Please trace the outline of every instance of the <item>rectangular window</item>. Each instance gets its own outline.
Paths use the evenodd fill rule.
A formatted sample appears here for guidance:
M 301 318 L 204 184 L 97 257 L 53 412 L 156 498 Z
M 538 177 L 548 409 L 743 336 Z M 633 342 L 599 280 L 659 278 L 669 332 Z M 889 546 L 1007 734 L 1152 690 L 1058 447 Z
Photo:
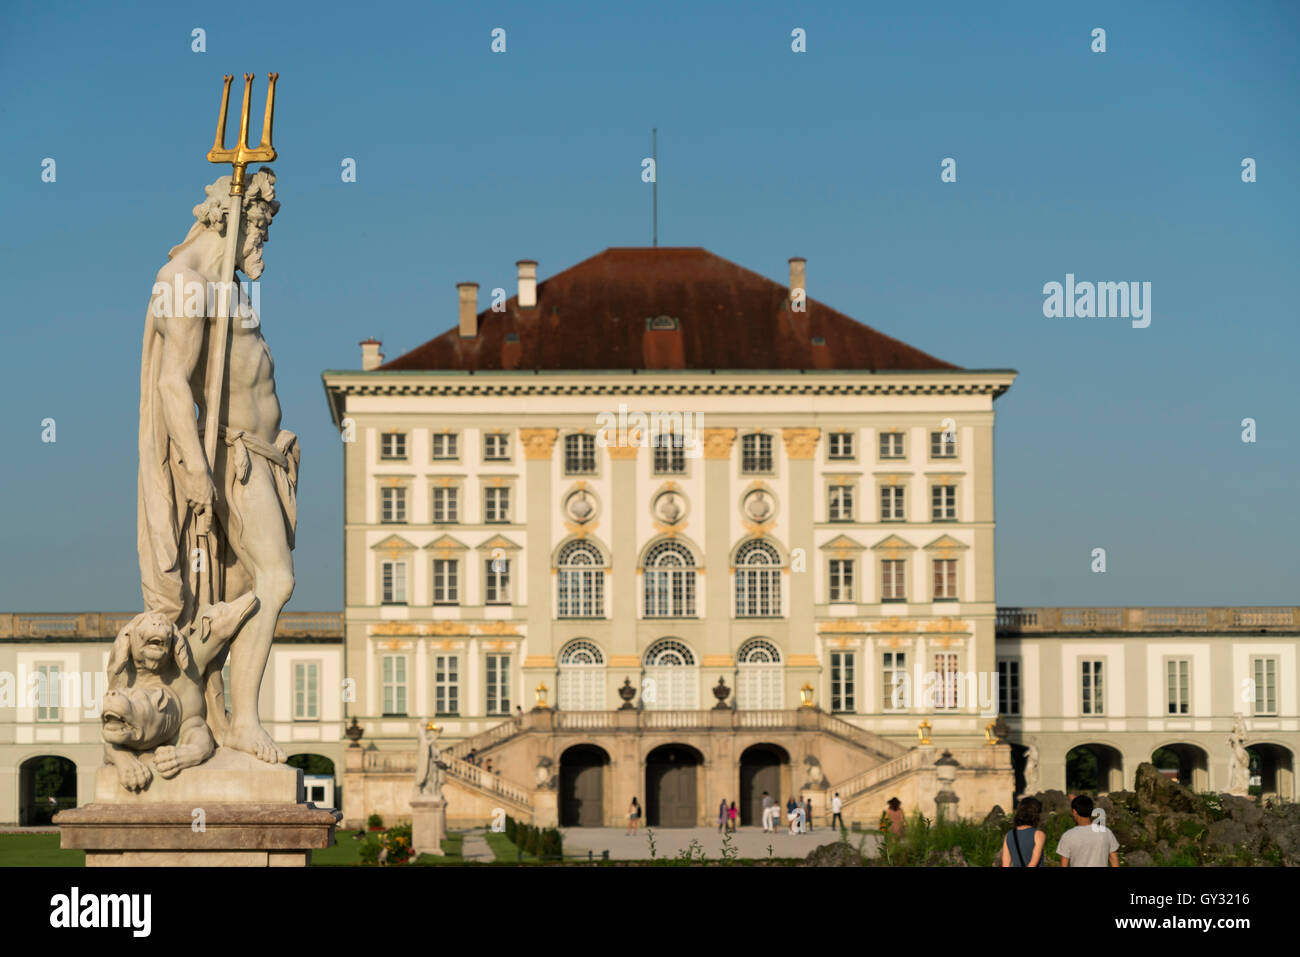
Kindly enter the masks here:
M 595 435 L 587 434 L 571 434 L 565 436 L 565 451 L 564 462 L 566 474 L 590 474 L 596 472 L 595 443 Z
M 1020 685 L 1020 663 L 1018 659 L 1002 659 L 997 662 L 998 674 L 999 713 L 1006 715 L 1019 715 L 1021 698 Z
M 317 662 L 294 662 L 294 719 L 299 720 L 318 720 L 320 716 L 319 711 L 319 667 Z
M 831 485 L 829 489 L 829 509 L 828 520 L 833 522 L 840 521 L 853 521 L 853 487 L 848 485 Z
M 510 519 L 509 505 L 510 491 L 509 487 L 497 487 L 489 486 L 484 489 L 484 522 L 489 523 L 508 523 Z
M 752 433 L 742 436 L 742 471 L 746 473 L 770 473 L 773 469 L 772 446 L 772 436 L 768 434 L 758 434 Z
M 1189 714 L 1190 689 L 1189 685 L 1190 661 L 1183 659 L 1166 661 L 1167 693 L 1167 713 L 1171 715 L 1184 715 Z
M 885 602 L 896 601 L 906 601 L 905 572 L 905 560 L 881 560 L 882 576 L 881 600 Z
M 829 563 L 829 602 L 849 602 L 854 601 L 854 585 L 853 570 L 854 562 L 850 560 L 831 559 Z
M 905 486 L 899 485 L 881 486 L 881 503 L 880 522 L 905 521 L 904 497 L 905 491 Z
M 454 460 L 458 458 L 458 435 L 454 433 L 433 433 L 431 437 L 432 460 Z
M 483 457 L 485 461 L 509 461 L 509 433 L 485 433 L 483 439 L 484 452 Z
M 454 559 L 434 559 L 433 564 L 433 605 L 455 605 L 459 603 L 458 575 L 459 561 Z
M 401 432 L 386 432 L 381 434 L 381 460 L 404 460 L 406 456 L 406 434 Z
M 680 474 L 686 471 L 684 443 L 684 437 L 680 434 L 664 432 L 659 434 L 656 439 L 653 458 L 653 466 L 655 474 Z
M 454 487 L 434 487 L 432 498 L 432 522 L 437 523 L 458 523 L 458 489 Z
M 854 434 L 850 432 L 831 432 L 828 439 L 828 457 L 833 460 L 850 460 L 854 458 Z
M 856 712 L 855 683 L 855 654 L 851 652 L 834 651 L 830 653 L 831 705 L 831 712 L 850 713 Z
M 1081 664 L 1081 710 L 1083 715 L 1105 715 L 1104 704 L 1104 692 L 1102 676 L 1103 661 L 1099 660 L 1083 660 Z
M 485 560 L 485 604 L 510 604 L 510 560 L 497 558 Z
M 405 561 L 384 561 L 381 566 L 382 590 L 382 604 L 407 604 L 407 566 Z
M 61 719 L 60 702 L 60 664 L 36 664 L 34 671 L 38 675 L 37 690 L 36 720 L 56 722 Z
M 383 655 L 381 666 L 383 715 L 388 716 L 407 716 L 407 657 L 403 655 Z
M 488 715 L 508 715 L 511 709 L 509 678 L 510 656 L 503 654 L 487 654 L 486 659 L 486 691 L 487 711 Z
M 902 432 L 881 432 L 879 436 L 879 458 L 884 459 L 904 459 L 904 436 Z
M 952 521 L 956 519 L 956 487 L 952 485 L 934 485 L 932 489 L 932 521 Z
M 434 688 L 435 710 L 438 715 L 454 716 L 459 714 L 459 655 L 434 655 Z
M 1277 658 L 1255 658 L 1253 662 L 1253 675 L 1255 694 L 1254 715 L 1274 715 L 1278 714 L 1276 685 L 1277 665 Z
M 955 432 L 941 431 L 931 432 L 931 458 L 956 458 L 956 439 Z
M 957 654 L 936 654 L 934 658 L 936 675 L 938 676 L 935 691 L 935 710 L 955 709 L 958 705 L 958 689 Z
M 933 585 L 933 601 L 948 601 L 957 599 L 957 559 L 935 559 L 933 563 L 934 578 Z
M 882 660 L 882 711 L 904 710 L 908 705 L 907 692 L 906 652 L 884 652 Z
M 381 491 L 381 523 L 404 523 L 406 519 L 406 489 L 402 487 L 383 487 Z

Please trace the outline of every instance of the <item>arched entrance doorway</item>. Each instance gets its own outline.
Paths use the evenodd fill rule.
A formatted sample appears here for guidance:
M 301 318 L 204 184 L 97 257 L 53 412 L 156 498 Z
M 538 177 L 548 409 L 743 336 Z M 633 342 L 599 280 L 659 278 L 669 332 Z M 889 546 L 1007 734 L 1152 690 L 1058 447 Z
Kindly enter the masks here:
M 1111 746 L 1097 743 L 1088 743 L 1073 747 L 1066 754 L 1066 790 L 1072 793 L 1088 792 L 1103 793 L 1122 790 L 1124 785 L 1123 765 L 1121 753 Z
M 20 766 L 19 783 L 19 824 L 26 826 L 49 826 L 54 815 L 60 810 L 77 807 L 77 777 L 75 764 L 67 758 L 53 755 L 41 755 L 29 759 Z
M 1181 784 L 1198 792 L 1204 792 L 1210 789 L 1208 769 L 1208 756 L 1204 750 L 1198 746 L 1185 743 L 1172 743 L 1157 748 L 1153 751 L 1151 759 L 1156 768 Z
M 762 798 L 765 791 L 771 796 L 777 805 L 781 804 L 783 770 L 789 763 L 789 756 L 785 749 L 773 744 L 762 743 L 751 746 L 742 753 L 740 760 L 740 822 L 742 826 L 756 826 L 762 823 Z
M 559 783 L 560 787 L 559 802 L 560 825 L 566 827 L 599 827 L 605 824 L 604 804 L 605 770 L 610 760 L 608 754 L 598 746 L 583 744 L 567 748 L 560 757 Z
M 1269 743 L 1250 744 L 1246 749 L 1250 757 L 1251 795 L 1258 794 L 1266 798 L 1275 797 L 1290 801 L 1296 800 L 1294 754 L 1286 747 Z
M 646 822 L 649 826 L 664 827 L 693 827 L 699 823 L 697 782 L 699 766 L 702 762 L 701 755 L 691 747 L 673 744 L 656 748 L 646 757 Z
M 322 808 L 334 808 L 339 806 L 336 793 L 335 770 L 334 762 L 327 757 L 319 754 L 304 753 L 291 755 L 286 762 L 288 766 L 303 770 L 304 799 Z

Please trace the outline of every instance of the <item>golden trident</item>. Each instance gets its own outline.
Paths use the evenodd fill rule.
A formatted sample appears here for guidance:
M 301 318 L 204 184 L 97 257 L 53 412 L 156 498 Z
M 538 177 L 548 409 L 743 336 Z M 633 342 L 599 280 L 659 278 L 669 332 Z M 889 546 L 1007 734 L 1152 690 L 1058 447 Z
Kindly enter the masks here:
M 203 433 L 204 451 L 208 466 L 215 478 L 215 455 L 220 427 L 219 414 L 222 403 L 234 276 L 241 220 L 246 168 L 250 162 L 270 162 L 278 157 L 272 143 L 274 96 L 278 73 L 272 72 L 268 74 L 269 82 L 260 145 L 254 149 L 248 146 L 251 87 L 255 74 L 245 73 L 239 139 L 233 150 L 224 147 L 229 97 L 233 75 L 225 75 L 221 105 L 213 148 L 206 153 L 208 161 L 214 163 L 232 163 L 233 171 L 226 212 L 225 247 L 221 279 L 228 294 L 218 297 L 219 310 L 213 324 L 205 382 L 206 413 Z M 206 590 L 209 603 L 223 600 L 221 577 L 222 561 L 213 554 L 211 528 L 213 515 L 206 509 L 196 513 L 194 531 L 203 544 L 201 551 L 206 559 L 195 568 L 194 594 L 202 601 L 202 592 Z
M 225 149 L 224 144 L 230 90 L 234 75 L 225 75 L 222 99 L 213 148 L 207 154 L 208 161 L 214 163 L 232 163 L 234 168 L 231 189 L 231 194 L 241 194 L 244 188 L 245 170 L 250 162 L 270 162 L 278 157 L 272 143 L 272 134 L 275 88 L 279 73 L 271 72 L 268 76 L 269 82 L 260 145 L 253 149 L 247 145 L 249 128 L 251 87 L 255 74 L 245 73 L 239 138 L 235 149 Z

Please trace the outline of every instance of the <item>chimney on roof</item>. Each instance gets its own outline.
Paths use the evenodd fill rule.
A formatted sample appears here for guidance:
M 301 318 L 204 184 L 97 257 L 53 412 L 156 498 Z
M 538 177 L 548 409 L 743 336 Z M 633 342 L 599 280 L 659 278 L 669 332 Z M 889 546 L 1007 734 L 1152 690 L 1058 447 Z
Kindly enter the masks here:
M 789 297 L 792 311 L 801 312 L 806 312 L 806 259 L 802 257 L 791 257 L 789 261 Z
M 462 282 L 457 284 L 459 296 L 459 333 L 462 338 L 473 338 L 477 336 L 478 330 L 477 304 L 478 284 L 473 282 Z
M 536 295 L 536 282 L 537 262 L 532 260 L 521 260 L 516 263 L 518 271 L 518 292 L 517 303 L 520 308 L 534 308 L 537 302 Z
M 363 371 L 370 371 L 382 364 L 384 357 L 380 350 L 382 342 L 372 337 L 360 342 L 362 353 L 362 365 Z

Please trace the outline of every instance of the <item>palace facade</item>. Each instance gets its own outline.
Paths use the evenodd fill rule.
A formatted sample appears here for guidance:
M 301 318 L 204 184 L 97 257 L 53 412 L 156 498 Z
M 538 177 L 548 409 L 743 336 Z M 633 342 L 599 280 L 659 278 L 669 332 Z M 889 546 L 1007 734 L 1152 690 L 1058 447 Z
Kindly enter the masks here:
M 539 283 L 535 261 L 518 262 L 512 296 L 494 288 L 481 311 L 477 284 L 459 284 L 454 327 L 388 363 L 373 338 L 362 343 L 362 368 L 322 374 L 344 461 L 344 614 L 283 616 L 262 705 L 267 726 L 288 751 L 334 769 L 346 825 L 408 816 L 417 726 L 431 721 L 441 729 L 450 825 L 480 826 L 505 813 L 542 824 L 620 825 L 634 796 L 655 826 L 707 823 L 722 798 L 738 801 L 743 823 L 755 822 L 762 792 L 811 799 L 819 819 L 838 792 L 846 819 L 873 826 L 889 796 L 932 815 L 940 806 L 977 817 L 1025 789 L 1130 787 L 1138 763 L 1152 759 L 1200 790 L 1225 787 L 1233 715 L 1245 716 L 1257 791 L 1295 798 L 1299 608 L 998 609 L 994 592 L 993 403 L 1015 380 L 1012 370 L 965 370 L 912 348 L 809 298 L 805 261 L 790 259 L 788 284 L 774 282 L 698 248 L 610 249 Z M 76 763 L 77 794 L 86 794 L 98 756 L 98 722 L 75 712 L 0 707 L 0 823 L 30 818 L 42 761 L 53 754 Z M 115 626 L 110 615 L 0 617 L 0 672 L 53 666 L 102 672 Z

